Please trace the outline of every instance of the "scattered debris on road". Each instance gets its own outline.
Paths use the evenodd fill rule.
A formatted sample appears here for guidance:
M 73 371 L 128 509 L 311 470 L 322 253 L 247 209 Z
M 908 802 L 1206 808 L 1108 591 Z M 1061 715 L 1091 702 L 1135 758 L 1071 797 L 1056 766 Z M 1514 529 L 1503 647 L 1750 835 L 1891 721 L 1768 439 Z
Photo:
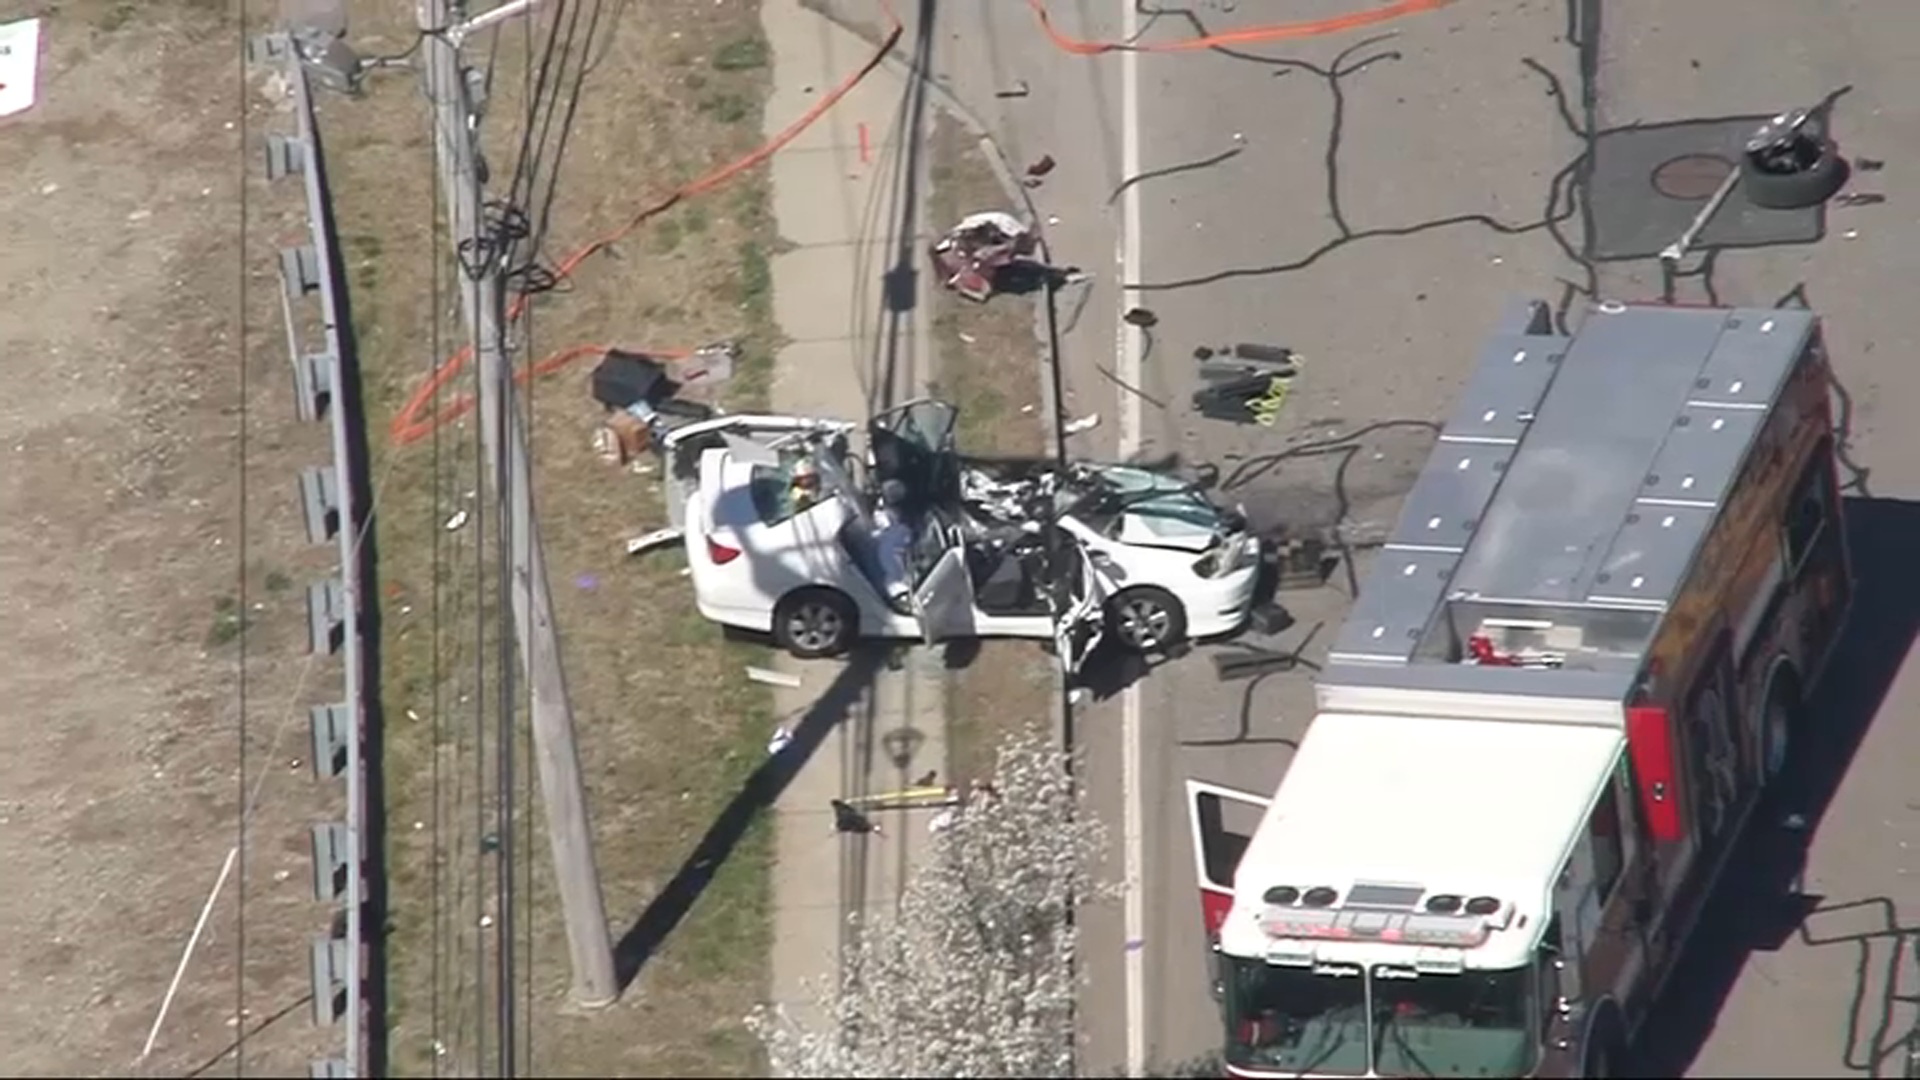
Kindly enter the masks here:
M 837 798 L 831 800 L 830 804 L 834 815 L 834 830 L 836 834 L 846 834 L 883 835 L 882 828 L 848 802 Z
M 653 356 L 610 348 L 591 374 L 591 396 L 605 408 L 604 422 L 595 437 L 595 447 L 605 462 L 645 472 L 644 452 L 674 427 L 711 418 L 715 413 L 714 407 L 678 396 L 689 383 L 712 385 L 730 378 L 738 349 L 731 342 L 702 347 L 680 362 L 679 379 L 670 375 L 666 363 Z
M 1022 98 L 1028 96 L 1031 92 L 1029 84 L 1023 79 L 1017 79 L 1011 86 L 997 90 L 995 96 L 999 98 Z
M 1056 165 L 1055 159 L 1048 155 L 1043 155 L 1040 159 L 1028 165 L 1025 172 L 1024 186 L 1030 189 L 1037 188 L 1042 184 L 1043 178 L 1052 172 Z
M 626 543 L 626 553 L 630 556 L 642 554 L 648 551 L 680 543 L 684 541 L 684 529 L 676 527 L 664 527 L 630 539 Z
M 776 728 L 767 745 L 768 756 L 776 756 L 786 749 L 794 740 L 791 733 L 784 725 Z
M 754 666 L 749 666 L 745 669 L 748 679 L 754 682 L 783 688 L 798 689 L 802 684 L 800 677 L 792 674 Z
M 1056 287 L 1085 277 L 1076 268 L 1058 269 L 1041 259 L 1038 239 L 1027 225 L 1014 215 L 1001 211 L 983 211 L 966 216 L 933 245 L 930 254 L 945 288 L 979 304 L 1002 292 L 1027 293 L 1050 283 Z
M 1100 416 L 1097 412 L 1072 420 L 1063 426 L 1062 433 L 1069 436 L 1086 432 L 1092 430 L 1100 424 Z

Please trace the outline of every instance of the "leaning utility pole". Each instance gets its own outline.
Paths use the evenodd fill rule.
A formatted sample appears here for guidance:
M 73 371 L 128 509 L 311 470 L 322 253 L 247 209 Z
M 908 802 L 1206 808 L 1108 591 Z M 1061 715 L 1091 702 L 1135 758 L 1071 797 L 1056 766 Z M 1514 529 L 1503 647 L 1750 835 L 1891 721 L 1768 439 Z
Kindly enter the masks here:
M 502 516 L 501 534 L 509 538 L 514 587 L 509 590 L 523 665 L 531 690 L 531 725 L 550 841 L 571 954 L 574 998 L 583 1007 L 610 1005 L 618 996 L 611 938 L 598 877 L 573 726 L 542 553 L 531 504 L 527 451 L 503 335 L 504 261 L 489 242 L 468 245 L 481 229 L 482 182 L 476 166 L 476 122 L 458 49 L 467 28 L 454 22 L 450 0 L 418 0 L 427 93 L 435 111 L 436 151 L 449 209 L 449 227 L 462 254 L 461 296 L 478 365 L 480 421 L 492 464 L 492 481 Z

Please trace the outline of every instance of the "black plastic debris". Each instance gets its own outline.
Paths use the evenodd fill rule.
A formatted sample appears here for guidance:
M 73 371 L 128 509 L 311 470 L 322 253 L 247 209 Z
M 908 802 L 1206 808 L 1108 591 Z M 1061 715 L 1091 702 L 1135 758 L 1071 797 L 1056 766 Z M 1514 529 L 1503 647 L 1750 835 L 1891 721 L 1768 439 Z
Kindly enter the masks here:
M 1259 423 L 1271 426 L 1285 398 L 1293 371 L 1236 373 L 1194 391 L 1191 399 L 1192 407 L 1205 418 L 1237 423 Z
M 1281 346 L 1252 343 L 1239 343 L 1233 346 L 1233 354 L 1236 359 L 1272 364 L 1293 364 L 1296 355 L 1291 349 Z
M 609 350 L 591 375 L 591 392 L 594 399 L 609 409 L 623 410 L 641 402 L 651 406 L 673 396 L 679 387 L 668 376 L 664 363 L 644 354 L 619 350 Z

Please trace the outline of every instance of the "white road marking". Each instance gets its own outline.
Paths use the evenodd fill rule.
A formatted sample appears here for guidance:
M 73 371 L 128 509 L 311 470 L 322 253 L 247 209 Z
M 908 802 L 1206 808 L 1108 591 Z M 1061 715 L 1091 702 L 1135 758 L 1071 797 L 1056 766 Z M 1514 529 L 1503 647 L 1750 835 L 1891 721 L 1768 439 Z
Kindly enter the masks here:
M 1121 696 L 1124 875 L 1124 958 L 1126 1021 L 1126 1075 L 1143 1077 L 1146 1068 L 1144 915 L 1143 906 L 1143 820 L 1141 778 L 1141 692 L 1138 683 L 1128 685 Z M 1138 305 L 1138 291 L 1126 286 L 1139 280 L 1141 261 L 1140 206 L 1137 187 L 1130 182 L 1140 174 L 1138 75 L 1138 53 L 1128 50 L 1121 53 L 1121 181 L 1129 185 L 1123 190 L 1118 259 L 1122 287 L 1119 299 L 1120 314 Z M 1140 332 L 1118 319 L 1116 370 L 1124 386 L 1142 386 L 1142 361 Z M 1141 447 L 1142 403 L 1135 393 L 1118 387 L 1120 425 L 1118 450 L 1123 461 Z M 1122 5 L 1122 40 L 1132 42 L 1139 33 L 1137 6 L 1128 2 Z

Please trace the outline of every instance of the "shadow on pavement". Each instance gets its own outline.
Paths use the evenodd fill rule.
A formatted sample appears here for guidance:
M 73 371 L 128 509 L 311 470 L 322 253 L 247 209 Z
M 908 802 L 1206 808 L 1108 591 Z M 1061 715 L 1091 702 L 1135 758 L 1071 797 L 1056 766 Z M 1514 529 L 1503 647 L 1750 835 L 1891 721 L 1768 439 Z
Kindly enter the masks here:
M 1809 844 L 1920 627 L 1920 578 L 1910 567 L 1920 529 L 1920 503 L 1893 499 L 1847 498 L 1845 514 L 1857 582 L 1854 609 L 1835 656 L 1809 703 L 1809 714 L 1821 738 L 1802 741 L 1771 804 L 1763 805 L 1734 853 L 1668 986 L 1642 1030 L 1629 1076 L 1683 1076 L 1711 1034 L 1726 998 L 1752 952 L 1777 950 L 1798 931 L 1807 944 L 1829 944 L 1841 939 L 1808 938 L 1804 925 L 1810 915 L 1848 905 L 1822 906 L 1823 898 L 1802 892 L 1802 878 Z M 1836 1060 L 1833 1069 L 1866 1067 Z M 1846 1016 L 1821 1020 L 1847 1025 Z
M 792 740 L 784 750 L 764 760 L 714 822 L 667 886 L 654 898 L 615 946 L 616 975 L 623 990 L 633 982 L 650 958 L 687 915 L 760 812 L 770 808 L 836 725 L 849 715 L 885 663 L 884 649 L 862 648 L 853 653 L 824 692 L 791 729 Z

